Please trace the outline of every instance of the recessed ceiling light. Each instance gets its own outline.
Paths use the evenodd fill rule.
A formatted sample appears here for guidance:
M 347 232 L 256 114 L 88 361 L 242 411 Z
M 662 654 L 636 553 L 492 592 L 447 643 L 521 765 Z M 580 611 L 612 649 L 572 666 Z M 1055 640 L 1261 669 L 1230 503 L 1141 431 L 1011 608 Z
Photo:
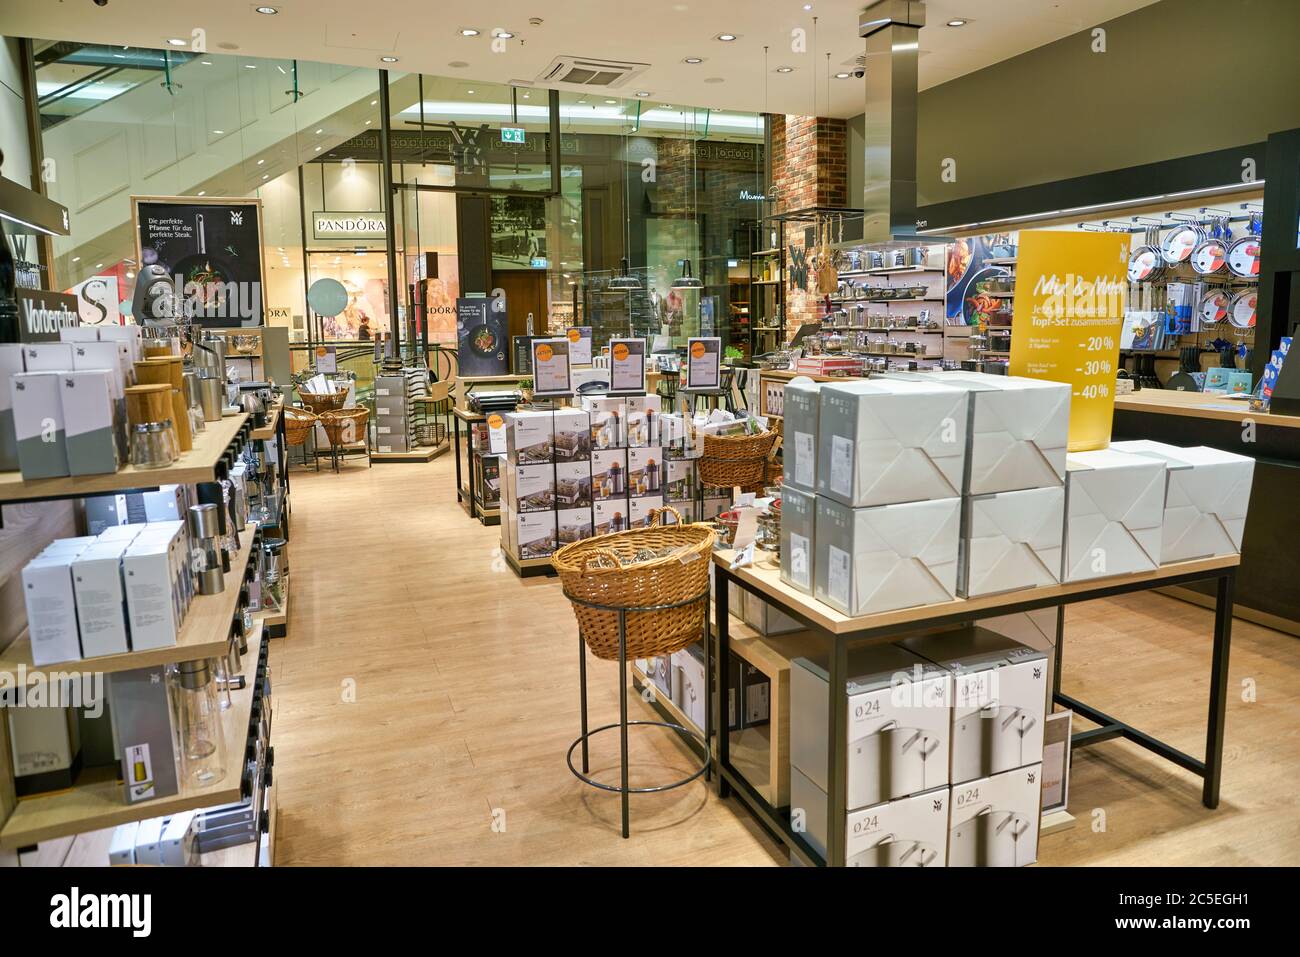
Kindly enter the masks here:
M 367 119 L 365 122 L 365 125 L 370 125 L 372 124 L 372 120 Z
M 73 256 L 71 260 L 73 262 L 79 262 L 81 257 L 77 256 Z
M 399 58 L 396 56 L 387 55 L 380 57 L 381 62 L 388 63 L 394 63 L 399 61 Z
M 319 128 L 315 130 L 315 134 L 320 136 L 323 132 L 323 128 Z
M 375 99 L 370 101 L 370 106 L 376 106 L 379 100 Z
M 738 35 L 727 33 L 723 33 L 716 35 L 715 39 L 724 42 L 730 42 L 738 39 Z
M 530 98 L 530 94 L 526 92 L 522 94 L 522 98 L 526 99 Z
M 225 131 L 219 129 L 215 129 L 211 131 L 215 135 L 224 135 Z
M 265 161 L 264 159 L 258 159 L 256 163 L 256 165 L 263 165 Z
M 455 60 L 448 62 L 448 66 L 452 68 L 461 69 L 468 67 L 470 65 L 465 61 Z
M 473 95 L 476 91 L 472 89 L 467 89 L 466 92 L 469 95 Z
M 787 74 L 793 72 L 794 68 L 787 66 L 777 67 L 776 72 L 778 73 Z
M 256 65 L 252 64 L 244 64 L 245 68 L 250 69 L 257 69 Z
M 466 37 L 475 37 L 481 34 L 478 29 L 468 28 L 462 28 L 460 31 L 461 36 Z
M 835 74 L 835 78 L 842 79 L 849 78 L 851 74 L 842 72 Z
M 962 18 L 955 18 L 948 21 L 946 25 L 950 27 L 960 27 L 966 25 L 968 21 Z
M 203 196 L 207 193 L 206 192 L 205 190 L 201 190 L 196 194 L 199 196 Z
M 208 61 L 204 60 L 205 61 L 200 61 L 201 65 L 212 65 L 212 61 Z
M 694 65 L 702 63 L 703 59 L 699 57 L 686 57 L 683 62 L 687 64 Z
M 803 11 L 811 11 L 813 6 L 811 3 L 803 4 Z
M 603 102 L 608 105 L 613 105 L 617 103 L 617 100 L 613 99 L 607 99 Z
M 263 174 L 262 179 L 265 180 L 269 179 L 269 174 Z
M 267 15 L 276 15 L 278 12 L 277 8 L 269 6 L 259 6 L 254 9 L 258 14 Z
M 318 146 L 314 148 L 314 151 L 318 152 L 322 149 L 320 148 L 322 147 Z
M 102 269 L 104 265 L 105 264 L 101 262 L 94 267 L 96 269 Z
M 502 39 L 510 39 L 514 38 L 514 34 L 510 32 L 502 30 L 494 33 L 494 37 Z
M 176 47 L 182 47 L 187 45 L 187 41 L 179 38 L 169 38 L 167 42 L 170 45 Z

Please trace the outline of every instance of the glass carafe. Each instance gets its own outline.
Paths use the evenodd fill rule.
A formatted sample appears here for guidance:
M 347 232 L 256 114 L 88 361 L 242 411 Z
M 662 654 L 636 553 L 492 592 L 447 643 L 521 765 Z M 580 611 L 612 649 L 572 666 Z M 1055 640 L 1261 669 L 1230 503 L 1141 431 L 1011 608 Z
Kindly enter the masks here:
M 226 767 L 225 745 L 221 721 L 221 711 L 212 670 L 206 660 L 180 662 L 173 674 L 173 692 L 182 776 L 184 786 L 193 788 L 210 786 L 224 778 Z

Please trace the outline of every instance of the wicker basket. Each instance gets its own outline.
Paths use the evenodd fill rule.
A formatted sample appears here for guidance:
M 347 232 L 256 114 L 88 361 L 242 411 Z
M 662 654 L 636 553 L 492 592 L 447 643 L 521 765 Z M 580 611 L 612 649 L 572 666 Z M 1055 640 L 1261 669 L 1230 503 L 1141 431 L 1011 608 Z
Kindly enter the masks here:
M 330 411 L 334 411 L 342 409 L 349 390 L 345 389 L 329 393 L 315 393 L 299 390 L 299 395 L 303 405 L 311 412 L 317 415 Z
M 701 637 L 705 620 L 714 533 L 708 526 L 682 523 L 680 515 L 670 507 L 654 511 L 652 526 L 600 536 L 562 546 L 551 558 L 568 598 L 626 609 L 626 658 L 630 659 L 669 655 Z M 596 609 L 573 601 L 573 608 L 584 640 L 594 656 L 607 660 L 619 659 L 618 612 Z M 635 553 L 646 548 L 657 550 L 675 546 L 675 551 L 666 557 L 635 563 Z M 691 602 L 680 607 L 640 613 L 632 609 L 678 603 Z M 665 512 L 675 515 L 677 524 L 659 524 Z
M 426 447 L 436 447 L 442 445 L 447 437 L 446 426 L 441 421 L 416 425 L 414 431 L 417 446 Z
M 324 427 L 331 446 L 343 446 L 364 440 L 369 411 L 365 406 L 343 410 L 328 411 L 319 415 L 319 422 Z
M 318 421 L 318 417 L 310 411 L 294 407 L 287 406 L 283 409 L 286 444 L 291 447 L 303 445 L 312 429 Z
M 762 486 L 765 482 L 767 459 L 776 438 L 775 432 L 766 431 L 755 435 L 725 436 L 705 435 L 703 453 L 698 466 L 700 482 L 704 485 L 726 488 L 739 487 L 746 489 Z

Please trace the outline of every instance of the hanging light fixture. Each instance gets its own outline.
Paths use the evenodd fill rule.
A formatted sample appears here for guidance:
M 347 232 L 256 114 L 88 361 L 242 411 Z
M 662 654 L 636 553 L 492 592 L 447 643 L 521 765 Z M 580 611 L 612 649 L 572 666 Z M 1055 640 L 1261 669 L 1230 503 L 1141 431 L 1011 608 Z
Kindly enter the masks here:
M 672 284 L 672 288 L 677 289 L 698 289 L 703 287 L 703 282 L 699 279 L 693 276 L 691 260 L 688 258 L 683 260 L 683 269 L 682 276 L 674 280 Z
M 608 288 L 612 290 L 630 291 L 642 289 L 641 281 L 637 276 L 631 275 L 628 258 L 624 256 L 621 260 L 621 267 L 618 275 L 612 278 L 609 283 Z

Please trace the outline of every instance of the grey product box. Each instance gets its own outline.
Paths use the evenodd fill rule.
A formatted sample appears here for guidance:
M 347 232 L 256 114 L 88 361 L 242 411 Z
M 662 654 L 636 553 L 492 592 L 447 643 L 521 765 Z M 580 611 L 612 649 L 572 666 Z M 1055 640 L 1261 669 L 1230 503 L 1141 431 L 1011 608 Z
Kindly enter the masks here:
M 816 496 L 785 484 L 782 488 L 780 542 L 780 576 L 782 581 L 806 594 L 813 594 L 815 577 L 814 562 L 816 551 Z
M 651 678 L 658 689 L 669 701 L 673 700 L 673 668 L 670 656 L 664 655 L 651 658 L 650 663 L 652 670 Z
M 19 469 L 17 442 L 14 424 L 14 413 L 10 382 L 13 375 L 24 372 L 23 350 L 20 344 L 0 344 L 0 471 L 10 471 Z
M 591 421 L 589 412 L 578 408 L 559 408 L 553 412 L 553 452 L 556 463 L 587 461 L 591 459 Z
M 748 662 L 741 661 L 742 715 L 743 727 L 747 728 L 770 723 L 771 692 L 771 681 L 767 675 Z
M 801 813 L 805 839 L 824 857 L 826 853 L 827 833 L 828 800 L 826 791 L 797 767 L 790 765 L 790 808 L 792 815 Z
M 806 377 L 796 377 L 785 385 L 783 403 L 785 438 L 782 447 L 785 484 L 810 494 L 817 492 L 816 468 L 817 464 L 821 384 Z
M 15 791 L 19 797 L 71 787 L 82 765 L 79 731 L 75 708 L 37 707 L 12 707 L 5 709 L 8 723 Z M 60 692 L 68 695 L 70 682 L 63 681 Z
M 592 511 L 590 506 L 570 509 L 560 509 L 556 511 L 557 533 L 557 541 L 560 546 L 589 538 L 594 534 Z
M 119 465 L 113 392 L 113 371 L 106 369 L 63 372 L 59 377 L 61 385 L 60 396 L 64 420 L 69 474 L 74 476 L 115 473 Z
M 664 501 L 688 503 L 695 501 L 698 478 L 698 468 L 696 460 L 670 458 L 663 463 L 664 485 Z
M 109 703 L 115 737 L 121 758 L 126 803 L 131 804 L 176 794 L 179 790 L 179 771 L 175 755 L 171 707 L 164 667 L 146 668 L 108 674 Z
M 520 513 L 551 511 L 555 508 L 555 470 L 551 463 L 518 465 L 512 470 L 513 484 L 513 503 L 517 504 L 517 509 Z
M 521 465 L 533 465 L 553 462 L 554 421 L 552 411 L 518 411 L 506 414 L 506 444 L 508 461 Z
M 24 479 L 60 477 L 69 476 L 66 438 L 60 391 L 60 375 L 56 372 L 29 372 L 13 375 L 10 380 L 11 396 L 19 462 Z
M 592 501 L 592 481 L 590 471 L 590 462 L 585 460 L 570 462 L 558 462 L 554 465 L 555 475 L 555 508 L 560 509 L 590 508 Z

